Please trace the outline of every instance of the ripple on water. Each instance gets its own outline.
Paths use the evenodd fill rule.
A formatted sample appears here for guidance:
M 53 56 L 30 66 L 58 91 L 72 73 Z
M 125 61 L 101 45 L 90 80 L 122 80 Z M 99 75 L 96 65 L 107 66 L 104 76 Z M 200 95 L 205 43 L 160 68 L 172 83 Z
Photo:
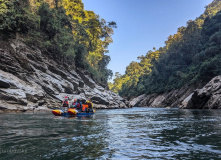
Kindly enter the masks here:
M 169 109 L 143 108 L 133 108 L 122 110 L 98 110 L 93 118 L 88 118 L 83 117 L 79 118 L 75 117 L 70 118 L 64 117 L 55 117 L 50 113 L 28 114 L 1 114 L 0 119 L 0 156 L 4 159 L 82 159 L 175 159 L 219 159 L 221 154 L 221 122 L 221 110 L 187 110 Z M 15 149 L 21 148 L 25 149 L 27 153 L 3 153 L 4 150 Z

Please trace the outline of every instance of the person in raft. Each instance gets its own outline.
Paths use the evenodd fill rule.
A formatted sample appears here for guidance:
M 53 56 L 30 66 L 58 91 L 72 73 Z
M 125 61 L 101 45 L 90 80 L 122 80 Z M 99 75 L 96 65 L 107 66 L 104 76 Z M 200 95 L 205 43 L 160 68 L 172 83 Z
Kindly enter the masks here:
M 83 106 L 82 105 L 82 101 L 80 100 L 76 101 L 80 104 L 80 109 L 78 109 L 82 112 L 83 112 L 82 108 Z
M 87 112 L 93 112 L 93 104 L 90 99 L 86 101 L 86 103 L 88 106 L 88 110 L 85 112 L 89 113 Z
M 70 99 L 66 96 L 64 101 L 62 103 L 62 107 L 65 108 L 70 108 L 68 99 Z
M 75 108 L 79 111 L 82 111 L 82 106 L 80 102 L 78 101 L 76 100 L 78 99 L 74 99 L 74 102 L 72 104 L 74 107 Z

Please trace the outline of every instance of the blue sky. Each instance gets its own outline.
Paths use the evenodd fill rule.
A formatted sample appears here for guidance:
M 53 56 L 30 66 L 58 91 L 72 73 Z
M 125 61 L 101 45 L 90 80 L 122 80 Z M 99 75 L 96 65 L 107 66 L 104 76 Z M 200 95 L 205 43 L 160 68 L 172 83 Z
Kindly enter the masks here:
M 186 26 L 186 22 L 189 20 L 193 20 L 204 12 L 205 6 L 212 2 L 212 0 L 82 0 L 84 4 L 86 10 L 91 10 L 107 21 L 115 21 L 118 27 L 112 37 L 114 42 L 108 46 L 109 51 L 108 55 L 112 56 L 111 57 L 111 61 L 108 66 L 114 73 L 119 72 L 124 75 L 126 67 L 130 62 L 137 61 L 137 57 L 145 54 L 154 47 L 158 48 L 164 46 L 166 41 L 169 36 L 175 34 L 178 28 L 182 26 Z

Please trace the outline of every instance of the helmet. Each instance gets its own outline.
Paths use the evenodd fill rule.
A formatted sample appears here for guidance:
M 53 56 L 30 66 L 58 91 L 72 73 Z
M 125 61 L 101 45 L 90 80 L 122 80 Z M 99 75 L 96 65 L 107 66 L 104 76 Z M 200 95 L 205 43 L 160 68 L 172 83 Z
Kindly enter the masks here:
M 68 100 L 68 97 L 66 95 L 65 100 Z
M 74 99 L 74 102 L 77 102 L 77 99 Z
M 90 103 L 89 99 L 88 101 L 87 99 L 86 103 Z

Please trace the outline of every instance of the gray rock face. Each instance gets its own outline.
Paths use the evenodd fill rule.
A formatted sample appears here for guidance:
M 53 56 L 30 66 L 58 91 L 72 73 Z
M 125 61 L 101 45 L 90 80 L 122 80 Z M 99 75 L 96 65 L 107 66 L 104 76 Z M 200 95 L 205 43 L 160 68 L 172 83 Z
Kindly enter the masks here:
M 116 94 L 106 90 L 95 82 L 87 71 L 75 67 L 75 65 L 70 60 L 58 55 L 53 55 L 53 53 L 43 53 L 37 48 L 31 48 L 27 46 L 19 40 L 10 40 L 10 42 L 0 42 L 0 111 L 20 111 L 48 109 L 60 106 L 65 96 L 68 96 L 70 100 L 79 99 L 84 100 L 91 99 L 95 108 L 127 108 L 123 98 L 122 98 Z
M 179 107 L 182 108 L 181 106 L 185 106 L 186 109 L 190 109 L 192 107 L 193 103 L 191 99 L 193 94 L 192 92 L 185 100 L 184 98 L 184 100 Z
M 196 90 L 191 94 L 189 96 L 186 100 L 185 99 L 180 107 L 180 108 L 185 109 L 191 108 L 196 109 L 221 109 L 221 76 L 218 76 L 214 78 L 201 89 L 198 89 Z
M 141 95 L 133 99 L 129 102 L 129 105 L 132 107 L 136 107 L 134 106 L 140 105 L 138 104 L 146 98 L 146 95 L 144 94 L 142 95 Z
M 133 107 L 139 106 L 142 107 L 158 107 L 162 108 L 169 107 L 179 107 L 184 100 L 197 88 L 193 86 L 184 86 L 182 88 L 170 91 L 171 92 L 166 92 L 162 94 L 158 94 L 142 95 L 131 100 L 130 102 L 130 106 Z
M 169 107 L 178 107 L 181 109 L 221 109 L 221 76 L 217 76 L 204 86 L 203 84 L 199 84 L 198 86 L 185 86 L 179 89 L 173 90 L 169 92 L 166 92 L 162 94 L 158 94 L 142 95 L 131 100 L 130 102 L 130 106 L 133 107 L 139 106 L 142 107 L 164 107 L 162 108 Z M 203 88 L 201 89 L 196 89 L 198 88 Z

